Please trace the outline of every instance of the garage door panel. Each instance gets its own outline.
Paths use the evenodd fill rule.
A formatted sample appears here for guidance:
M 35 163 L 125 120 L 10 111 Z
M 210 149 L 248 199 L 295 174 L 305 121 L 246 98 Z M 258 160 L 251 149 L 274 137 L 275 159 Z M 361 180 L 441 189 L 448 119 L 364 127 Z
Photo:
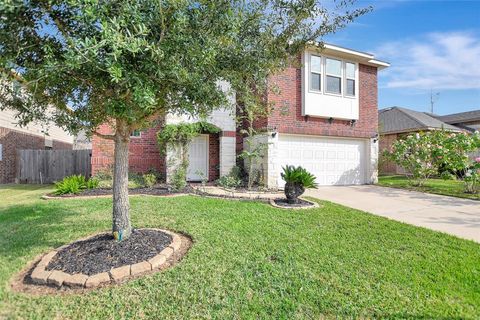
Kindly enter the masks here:
M 279 136 L 278 153 L 279 156 L 278 161 L 279 167 L 289 165 L 302 166 L 314 174 L 319 185 L 335 185 L 358 184 L 365 183 L 365 157 L 366 150 L 365 145 L 366 141 L 358 139 L 347 139 L 320 137 L 289 135 L 283 134 Z M 280 186 L 283 187 L 284 182 L 279 176 Z

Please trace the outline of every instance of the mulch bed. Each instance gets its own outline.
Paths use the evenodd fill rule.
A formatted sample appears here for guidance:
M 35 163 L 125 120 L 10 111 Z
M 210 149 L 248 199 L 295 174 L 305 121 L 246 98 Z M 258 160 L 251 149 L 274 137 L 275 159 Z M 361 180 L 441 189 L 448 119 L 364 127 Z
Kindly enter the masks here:
M 295 208 L 310 207 L 314 207 L 314 203 L 313 205 L 311 202 L 303 200 L 304 199 L 298 199 L 298 203 L 294 204 L 291 204 L 286 201 L 288 200 L 283 198 L 281 199 L 274 199 L 274 203 L 279 206 L 287 208 Z
M 81 273 L 88 275 L 92 275 L 103 272 L 107 272 L 116 267 L 133 264 L 147 260 L 155 256 L 170 244 L 172 240 L 172 236 L 158 230 L 140 229 L 142 230 L 134 230 L 128 239 L 120 242 L 114 241 L 112 234 L 101 234 L 86 240 L 76 242 L 61 250 L 57 253 L 47 266 L 46 270 L 60 270 L 70 274 Z
M 194 193 L 194 189 L 188 185 L 184 190 L 176 191 L 170 188 L 165 186 L 155 186 L 151 188 L 137 188 L 129 189 L 129 195 L 135 195 L 139 194 L 148 195 L 164 195 L 184 193 Z M 112 195 L 114 191 L 110 188 L 98 188 L 94 189 L 87 189 L 77 194 L 56 195 L 53 193 L 49 194 L 49 196 L 56 197 L 62 197 L 69 198 L 76 197 L 93 196 L 97 196 Z

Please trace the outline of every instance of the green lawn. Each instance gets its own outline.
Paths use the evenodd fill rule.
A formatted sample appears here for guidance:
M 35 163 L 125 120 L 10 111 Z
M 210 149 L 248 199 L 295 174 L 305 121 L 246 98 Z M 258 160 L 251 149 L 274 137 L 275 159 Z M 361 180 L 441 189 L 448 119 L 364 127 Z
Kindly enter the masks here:
M 450 196 L 469 199 L 480 200 L 480 194 L 470 194 L 464 192 L 464 186 L 462 181 L 454 180 L 432 179 L 428 179 L 423 187 L 416 187 L 410 184 L 408 179 L 404 176 L 398 175 L 392 176 L 380 176 L 379 178 L 378 185 L 382 186 L 398 188 L 430 193 Z
M 38 200 L 39 195 L 47 188 L 5 186 L 0 191 L 0 318 L 41 319 L 143 319 L 185 319 L 204 318 L 227 319 L 282 319 L 357 318 L 480 318 L 480 244 L 396 222 L 331 203 L 323 203 L 323 208 L 300 211 L 290 211 L 274 208 L 264 203 L 233 201 L 192 196 L 175 198 L 131 197 L 132 222 L 138 227 L 159 227 L 186 232 L 194 238 L 194 245 L 184 259 L 173 268 L 122 285 L 95 290 L 81 295 L 31 296 L 8 290 L 8 281 L 37 255 L 91 233 L 109 228 L 111 223 L 111 200 L 107 198 L 91 200 Z

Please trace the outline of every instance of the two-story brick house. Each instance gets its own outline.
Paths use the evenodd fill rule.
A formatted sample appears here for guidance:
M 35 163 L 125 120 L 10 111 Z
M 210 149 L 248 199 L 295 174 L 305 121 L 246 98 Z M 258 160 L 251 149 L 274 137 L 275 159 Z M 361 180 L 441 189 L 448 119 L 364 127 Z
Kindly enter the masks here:
M 299 58 L 301 67 L 291 67 L 268 79 L 279 87 L 280 93 L 267 92 L 267 99 L 274 107 L 269 116 L 257 121 L 256 125 L 265 132 L 255 140 L 267 143 L 268 147 L 258 169 L 262 171 L 265 183 L 271 188 L 282 187 L 284 183 L 280 176 L 282 165 L 300 165 L 315 174 L 320 185 L 352 184 L 374 183 L 377 177 L 378 135 L 377 72 L 390 64 L 375 59 L 371 54 L 326 44 L 322 49 L 312 44 Z M 221 129 L 219 134 L 202 135 L 195 139 L 189 150 L 190 165 L 187 179 L 194 181 L 205 175 L 210 182 L 228 173 L 235 164 L 239 153 L 245 147 L 244 139 L 235 123 L 234 95 L 230 105 L 211 113 L 208 121 Z M 162 157 L 158 151 L 155 134 L 164 123 L 196 120 L 169 115 L 152 128 L 132 136 L 130 148 L 130 170 L 141 172 L 153 168 L 166 174 L 167 180 L 172 171 L 171 160 L 176 156 L 173 152 Z M 93 175 L 113 162 L 113 142 L 93 137 L 92 165 Z M 105 126 L 99 130 L 106 133 L 109 129 Z M 223 84 L 227 90 L 228 84 Z

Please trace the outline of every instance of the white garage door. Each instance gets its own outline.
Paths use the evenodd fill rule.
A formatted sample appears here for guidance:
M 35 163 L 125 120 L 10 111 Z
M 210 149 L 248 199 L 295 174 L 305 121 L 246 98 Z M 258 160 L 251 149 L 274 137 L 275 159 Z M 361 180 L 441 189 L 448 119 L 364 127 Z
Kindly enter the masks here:
M 338 185 L 361 184 L 365 183 L 366 177 L 366 140 L 332 138 L 292 135 L 279 135 L 278 155 L 279 173 L 279 186 L 282 188 L 285 182 L 280 178 L 281 167 L 287 165 L 302 166 L 317 177 L 316 181 L 320 185 Z

